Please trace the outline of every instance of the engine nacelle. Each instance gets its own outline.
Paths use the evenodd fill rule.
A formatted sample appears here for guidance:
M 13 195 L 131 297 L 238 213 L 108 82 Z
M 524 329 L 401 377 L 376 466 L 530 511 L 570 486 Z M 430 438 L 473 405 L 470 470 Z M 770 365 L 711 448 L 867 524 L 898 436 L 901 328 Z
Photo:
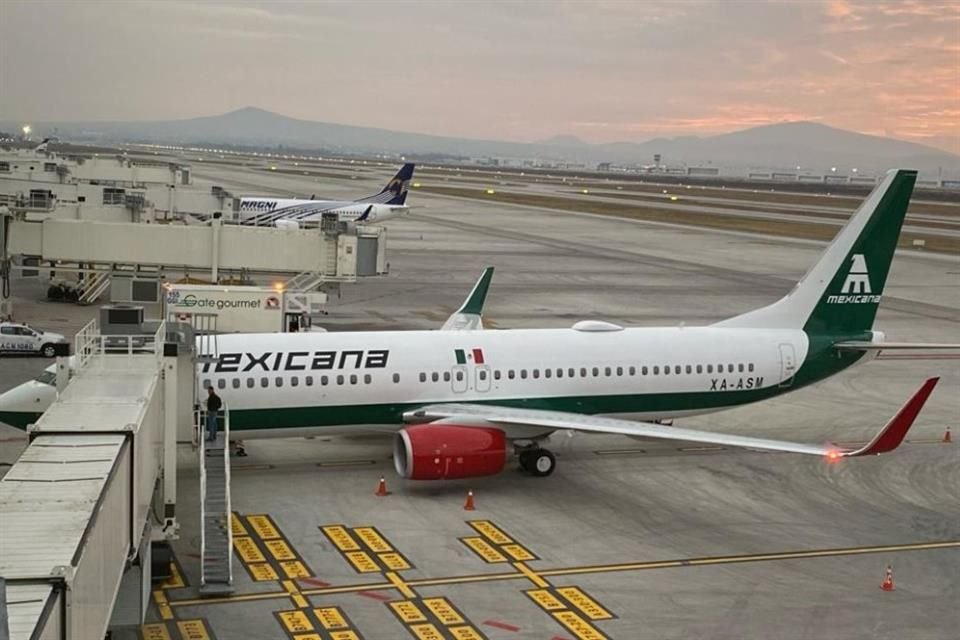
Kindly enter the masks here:
M 396 435 L 394 446 L 394 463 L 398 474 L 405 479 L 424 480 L 455 479 L 488 476 L 500 473 L 505 466 L 507 451 L 505 433 L 500 429 L 485 427 L 473 427 L 434 423 L 415 425 L 403 428 Z

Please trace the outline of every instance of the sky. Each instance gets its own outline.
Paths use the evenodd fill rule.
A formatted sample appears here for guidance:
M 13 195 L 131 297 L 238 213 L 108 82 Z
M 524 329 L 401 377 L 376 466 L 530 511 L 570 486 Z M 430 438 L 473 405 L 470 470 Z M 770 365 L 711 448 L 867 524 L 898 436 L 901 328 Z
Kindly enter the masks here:
M 569 134 L 590 142 L 641 141 L 660 136 L 711 135 L 776 122 L 804 120 L 921 143 L 960 154 L 960 1 L 807 0 L 794 2 L 597 0 L 593 2 L 483 1 L 406 2 L 402 1 L 303 2 L 0 0 L 0 121 L 163 120 L 218 114 L 250 105 L 303 119 L 451 136 L 528 142 Z

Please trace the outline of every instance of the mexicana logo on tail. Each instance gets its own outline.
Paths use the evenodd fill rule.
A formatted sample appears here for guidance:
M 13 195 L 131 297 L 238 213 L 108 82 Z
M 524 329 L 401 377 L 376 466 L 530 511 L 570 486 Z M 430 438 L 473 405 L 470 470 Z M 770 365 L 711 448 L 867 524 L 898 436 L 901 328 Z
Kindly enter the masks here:
M 841 289 L 841 294 L 851 294 L 849 295 L 832 295 L 828 296 L 827 302 L 832 304 L 865 303 L 880 303 L 881 295 L 873 295 L 866 260 L 864 254 L 853 254 L 852 259 L 852 264 Z

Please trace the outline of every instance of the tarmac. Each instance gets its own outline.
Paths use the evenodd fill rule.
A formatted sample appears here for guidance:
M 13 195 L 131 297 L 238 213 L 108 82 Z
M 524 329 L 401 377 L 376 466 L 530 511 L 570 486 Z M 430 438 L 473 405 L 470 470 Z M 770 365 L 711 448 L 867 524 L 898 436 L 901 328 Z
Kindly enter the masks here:
M 333 638 L 646 639 L 936 639 L 954 638 L 960 621 L 960 443 L 941 443 L 948 425 L 960 436 L 960 359 L 889 360 L 866 363 L 821 384 L 760 404 L 681 421 L 684 426 L 808 442 L 863 442 L 876 432 L 927 376 L 943 377 L 902 448 L 887 456 L 830 463 L 805 457 L 605 436 L 554 434 L 550 447 L 558 456 L 556 473 L 536 479 L 514 469 L 492 478 L 428 483 L 398 480 L 392 468 L 390 439 L 371 437 L 249 441 L 247 458 L 234 458 L 232 496 L 236 516 L 235 595 L 220 599 L 199 599 L 199 489 L 195 451 L 181 449 L 178 514 L 182 529 L 175 548 L 179 577 L 153 593 L 154 604 L 140 638 Z M 786 293 L 823 249 L 818 243 L 608 218 L 412 193 L 410 215 L 387 223 L 390 274 L 345 287 L 320 323 L 332 330 L 438 328 L 462 300 L 485 265 L 497 267 L 484 315 L 494 328 L 569 326 L 579 319 L 602 319 L 627 325 L 706 324 L 770 302 Z M 960 260 L 901 252 L 895 259 L 876 326 L 894 341 L 946 342 L 960 339 Z M 374 192 L 390 168 L 344 180 L 304 178 L 206 166 L 195 171 L 197 183 L 250 184 L 249 190 L 349 198 Z M 41 283 L 14 281 L 17 317 L 69 335 L 97 310 L 40 301 Z M 25 381 L 50 363 L 38 358 L 5 358 L 0 367 L 0 391 Z M 0 430 L 0 464 L 12 462 L 25 442 L 21 431 Z M 896 591 L 880 590 L 887 565 L 893 568 Z M 476 511 L 462 508 L 469 490 L 475 494 Z M 374 495 L 382 475 L 391 495 Z

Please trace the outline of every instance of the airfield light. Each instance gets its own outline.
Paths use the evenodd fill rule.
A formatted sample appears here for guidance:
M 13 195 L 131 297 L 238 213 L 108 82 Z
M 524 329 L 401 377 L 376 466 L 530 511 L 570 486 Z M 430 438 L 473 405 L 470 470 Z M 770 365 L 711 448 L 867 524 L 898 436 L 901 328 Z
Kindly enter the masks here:
M 413 188 L 420 188 L 421 184 L 422 183 L 416 182 L 412 184 Z
M 671 196 L 670 199 L 672 201 L 677 201 L 678 199 L 678 197 L 674 195 L 675 196 Z
M 29 125 L 23 125 L 22 130 L 24 137 L 28 137 L 32 131 L 32 127 Z
M 277 169 L 277 167 L 275 165 L 271 165 L 270 170 L 272 171 L 276 171 Z
M 831 172 L 836 172 L 837 170 L 837 168 L 835 167 L 831 167 Z
M 855 173 L 859 170 L 858 169 L 854 167 L 853 169 L 852 167 L 852 172 Z
M 589 189 L 584 189 L 583 188 L 582 193 L 587 194 L 589 194 Z
M 282 282 L 278 282 L 274 283 L 273 288 L 277 293 L 282 293 L 284 289 L 284 283 Z
M 839 461 L 842 457 L 842 452 L 835 450 L 829 450 L 826 455 L 826 459 L 830 462 L 835 462 Z
M 494 189 L 487 189 L 486 192 L 487 195 L 493 195 L 496 193 Z

